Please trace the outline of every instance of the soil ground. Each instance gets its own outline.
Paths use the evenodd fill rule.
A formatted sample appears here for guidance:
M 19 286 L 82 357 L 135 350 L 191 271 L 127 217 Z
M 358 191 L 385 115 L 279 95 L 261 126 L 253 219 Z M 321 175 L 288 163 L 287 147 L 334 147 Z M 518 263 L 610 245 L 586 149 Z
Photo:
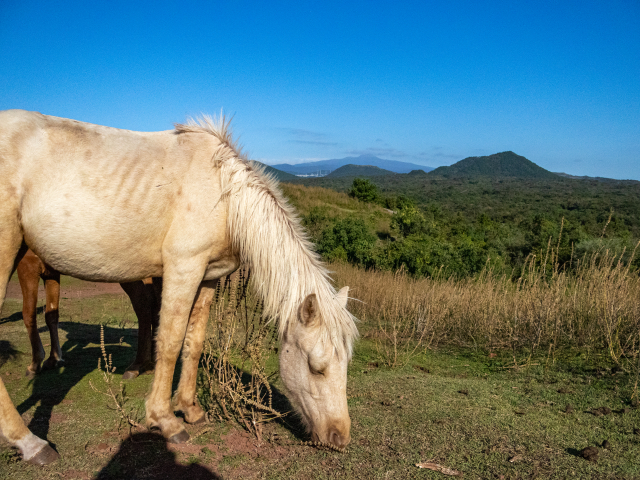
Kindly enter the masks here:
M 61 460 L 44 469 L 23 464 L 14 449 L 0 443 L 0 479 L 80 479 L 103 478 L 153 479 L 338 478 L 445 478 L 444 474 L 416 467 L 416 463 L 430 461 L 461 472 L 465 478 L 591 478 L 640 479 L 640 411 L 631 401 L 635 378 L 611 368 L 605 356 L 576 351 L 550 361 L 533 361 L 528 368 L 515 368 L 512 352 L 488 352 L 443 348 L 423 352 L 402 367 L 390 369 L 380 363 L 373 335 L 364 337 L 358 344 L 349 372 L 348 394 L 353 439 L 345 454 L 301 445 L 306 436 L 293 416 L 265 425 L 261 442 L 233 422 L 214 422 L 199 426 L 187 426 L 192 440 L 182 445 L 167 445 L 159 435 L 129 429 L 110 406 L 103 375 L 98 369 L 100 325 L 104 325 L 106 349 L 116 367 L 116 383 L 136 353 L 137 323 L 129 302 L 119 287 L 63 279 L 60 332 L 65 365 L 42 373 L 31 381 L 23 376 L 30 352 L 22 317 L 19 290 L 14 280 L 0 318 L 0 374 L 18 410 L 34 433 L 49 440 L 61 455 Z M 126 408 L 143 424 L 144 398 L 153 378 L 147 375 L 126 383 Z M 274 378 L 274 403 L 282 412 L 291 409 Z M 597 447 L 597 460 L 588 461 L 579 455 L 586 446 Z M 49 343 L 41 307 L 38 311 L 44 345 Z M 274 371 L 278 362 L 272 357 L 268 367 Z M 366 334 L 368 325 L 359 325 Z

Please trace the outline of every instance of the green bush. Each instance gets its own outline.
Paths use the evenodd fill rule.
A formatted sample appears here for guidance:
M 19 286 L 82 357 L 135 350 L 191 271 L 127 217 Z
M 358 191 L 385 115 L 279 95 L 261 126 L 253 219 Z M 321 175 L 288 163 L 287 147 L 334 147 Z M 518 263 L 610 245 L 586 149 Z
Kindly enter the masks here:
M 391 225 L 394 230 L 398 232 L 401 236 L 406 237 L 415 234 L 427 233 L 427 223 L 423 214 L 423 213 L 413 206 L 407 206 L 399 210 L 393 216 L 391 220 Z
M 333 226 L 324 230 L 317 245 L 317 249 L 328 261 L 339 260 L 345 260 L 357 265 L 368 267 L 375 265 L 374 256 L 373 252 L 377 238 L 370 232 L 368 227 L 363 220 L 359 219 L 348 219 L 338 220 Z
M 370 203 L 374 203 L 378 201 L 380 197 L 376 185 L 369 180 L 360 178 L 354 178 L 352 186 L 348 193 L 349 195 L 362 201 Z

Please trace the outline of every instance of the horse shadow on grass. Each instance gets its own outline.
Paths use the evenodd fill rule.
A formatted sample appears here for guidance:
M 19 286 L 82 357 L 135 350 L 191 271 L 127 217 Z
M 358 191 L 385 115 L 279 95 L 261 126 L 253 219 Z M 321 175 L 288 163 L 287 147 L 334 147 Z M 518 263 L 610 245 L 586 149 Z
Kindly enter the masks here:
M 28 426 L 33 433 L 42 438 L 47 438 L 51 421 L 64 421 L 64 418 L 53 416 L 54 407 L 61 404 L 72 388 L 80 383 L 86 375 L 97 369 L 98 359 L 102 357 L 100 345 L 100 325 L 71 322 L 60 322 L 59 329 L 66 332 L 66 341 L 61 346 L 64 363 L 56 368 L 42 371 L 31 380 L 32 394 L 15 408 L 22 414 L 35 407 L 34 414 L 25 420 L 29 422 Z M 122 374 L 135 356 L 136 346 L 137 328 L 121 328 L 104 326 L 105 344 L 118 374 Z M 47 326 L 40 329 L 40 334 L 48 335 Z M 123 345 L 124 341 L 135 346 Z
M 166 439 L 156 432 L 133 433 L 121 443 L 118 450 L 103 469 L 97 475 L 97 480 L 117 478 L 134 479 L 138 478 L 161 479 L 170 478 L 174 479 L 203 480 L 215 480 L 224 478 L 207 467 L 194 462 L 187 465 L 178 463 L 176 454 L 167 448 Z M 296 439 L 302 440 L 306 434 L 304 427 L 295 415 L 290 414 L 273 421 L 290 431 Z M 273 408 L 280 412 L 291 412 L 292 408 L 286 396 L 270 383 Z M 250 384 L 252 378 L 250 373 L 235 367 L 236 371 L 245 385 Z M 200 381 L 204 381 L 204 374 L 200 371 Z M 238 426 L 243 427 L 241 422 L 237 421 Z M 208 399 L 200 398 L 206 402 Z
M 5 323 L 10 323 L 23 320 L 23 316 L 22 311 L 18 311 L 6 317 L 0 319 L 0 325 L 7 324 Z M 39 316 L 44 315 L 45 311 L 45 306 L 43 305 L 36 308 L 36 315 Z
M 20 355 L 20 351 L 14 348 L 13 344 L 9 341 L 5 340 L 0 340 L 0 369 L 7 361 L 16 359 Z
M 135 433 L 122 442 L 117 453 L 112 457 L 108 463 L 97 475 L 97 479 L 102 480 L 119 478 L 134 479 L 138 478 L 153 479 L 165 479 L 212 480 L 223 479 L 219 475 L 205 467 L 196 463 L 192 463 L 188 465 L 182 465 L 176 462 L 176 454 L 167 449 L 166 440 L 159 434 L 151 432 L 145 433 Z

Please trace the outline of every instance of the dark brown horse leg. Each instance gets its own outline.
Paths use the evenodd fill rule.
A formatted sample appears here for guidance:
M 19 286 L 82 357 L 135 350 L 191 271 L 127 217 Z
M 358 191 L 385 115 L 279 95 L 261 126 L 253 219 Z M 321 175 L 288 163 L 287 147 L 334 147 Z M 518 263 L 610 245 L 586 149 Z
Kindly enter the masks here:
M 32 351 L 32 360 L 24 375 L 31 378 L 40 372 L 42 360 L 46 357 L 38 331 L 36 315 L 38 287 L 41 272 L 41 268 L 39 258 L 32 254 L 30 255 L 25 255 L 18 264 L 17 269 L 18 275 L 23 297 L 23 320 L 30 340 Z
M 46 272 L 44 276 L 45 282 L 46 299 L 45 316 L 45 320 L 49 330 L 51 342 L 50 356 L 43 364 L 42 368 L 47 369 L 54 368 L 59 364 L 64 362 L 58 336 L 59 309 L 60 291 L 60 273 L 47 267 Z
M 156 294 L 151 279 L 144 279 L 146 280 L 120 284 L 129 297 L 138 320 L 138 346 L 135 360 L 126 370 L 122 379 L 132 379 L 141 374 L 150 373 L 154 370 L 155 365 L 154 352 L 154 325 L 158 325 L 158 319 L 160 308 L 160 301 L 156 298 Z
M 152 318 L 152 359 L 155 369 L 156 355 L 156 345 L 155 341 L 159 326 L 160 318 L 160 312 L 162 300 L 162 277 L 152 277 L 152 282 L 154 297 L 156 311 Z

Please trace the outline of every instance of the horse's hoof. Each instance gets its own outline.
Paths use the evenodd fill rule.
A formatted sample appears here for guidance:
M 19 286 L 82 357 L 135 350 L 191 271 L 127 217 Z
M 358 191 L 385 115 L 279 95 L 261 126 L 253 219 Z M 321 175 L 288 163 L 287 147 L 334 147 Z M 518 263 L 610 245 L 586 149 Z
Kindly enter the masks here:
M 42 370 L 49 370 L 57 368 L 55 367 L 60 367 L 64 365 L 64 361 L 60 360 L 61 361 L 53 360 L 48 360 L 44 362 L 42 366 Z
M 137 378 L 139 375 L 139 371 L 129 370 L 125 372 L 122 377 L 123 380 L 128 380 Z
M 34 379 L 38 372 L 30 371 L 32 370 L 27 369 L 24 374 L 25 378 L 32 379 Z
M 182 431 L 174 435 L 167 439 L 168 443 L 173 443 L 177 444 L 179 443 L 183 443 L 189 440 L 190 436 L 186 430 L 182 430 Z
M 38 466 L 44 466 L 49 464 L 55 461 L 61 457 L 51 446 L 47 445 L 36 454 L 26 462 Z
M 139 368 L 140 374 L 141 375 L 145 375 L 154 374 L 155 370 L 155 364 L 154 362 L 151 362 L 144 364 Z

